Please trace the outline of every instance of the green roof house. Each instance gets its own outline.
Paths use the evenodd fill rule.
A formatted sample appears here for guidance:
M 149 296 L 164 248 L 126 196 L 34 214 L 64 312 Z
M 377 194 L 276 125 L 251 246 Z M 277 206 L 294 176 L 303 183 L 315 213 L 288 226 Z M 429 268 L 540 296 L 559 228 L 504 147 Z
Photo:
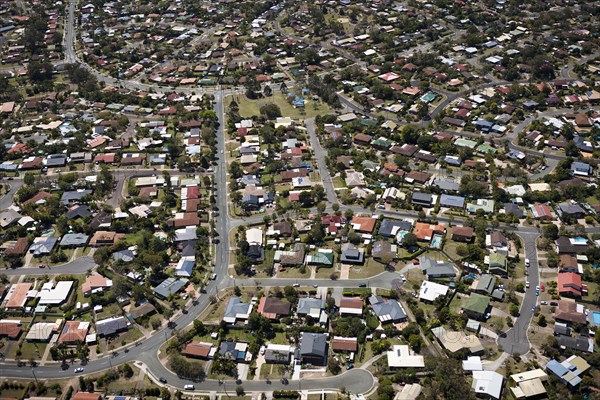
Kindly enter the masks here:
M 334 254 L 332 249 L 319 249 L 315 255 L 308 255 L 306 258 L 308 265 L 317 265 L 332 266 L 334 259 Z
M 506 256 L 500 253 L 491 253 L 487 258 L 487 263 L 489 267 L 489 272 L 495 274 L 504 276 L 507 275 L 507 261 Z
M 490 298 L 476 293 L 472 293 L 463 305 L 463 312 L 471 318 L 478 319 L 482 319 L 485 315 L 490 302 Z

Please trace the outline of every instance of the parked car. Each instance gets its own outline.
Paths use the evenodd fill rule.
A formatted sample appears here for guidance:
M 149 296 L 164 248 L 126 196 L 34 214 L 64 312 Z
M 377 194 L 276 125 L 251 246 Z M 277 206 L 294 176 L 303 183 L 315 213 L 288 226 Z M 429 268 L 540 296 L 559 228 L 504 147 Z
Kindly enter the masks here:
M 161 383 L 166 384 L 167 382 L 166 378 L 162 377 L 160 377 L 159 380 Z
M 549 305 L 554 306 L 558 306 L 558 303 L 553 301 L 549 303 L 551 304 Z
M 548 304 L 547 301 L 541 301 L 541 303 L 539 304 L 543 305 L 547 305 Z

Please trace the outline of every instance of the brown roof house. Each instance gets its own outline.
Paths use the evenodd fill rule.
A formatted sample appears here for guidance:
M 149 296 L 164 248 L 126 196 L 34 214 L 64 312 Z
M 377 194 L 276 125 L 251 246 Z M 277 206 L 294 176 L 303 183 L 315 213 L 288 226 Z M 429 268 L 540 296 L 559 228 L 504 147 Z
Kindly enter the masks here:
M 357 337 L 346 337 L 334 336 L 331 343 L 332 350 L 338 352 L 356 352 L 358 347 L 357 342 Z
M 95 247 L 107 245 L 112 245 L 122 238 L 124 238 L 124 234 L 114 232 L 110 231 L 96 231 L 91 239 L 89 243 L 90 246 Z
M 258 308 L 258 313 L 270 319 L 277 319 L 282 316 L 286 316 L 290 314 L 291 303 L 283 301 L 275 297 L 262 297 L 259 303 Z
M 471 227 L 456 227 L 452 228 L 452 240 L 460 242 L 464 242 L 469 243 L 473 240 L 474 234 L 474 229 Z
M 72 344 L 81 343 L 85 342 L 86 337 L 90 327 L 90 322 L 77 321 L 67 321 L 64 326 L 59 337 L 58 342 L 61 343 Z
M 216 349 L 214 348 L 212 343 L 208 343 L 202 342 L 194 341 L 187 344 L 181 353 L 189 357 L 203 359 L 207 359 L 213 355 Z

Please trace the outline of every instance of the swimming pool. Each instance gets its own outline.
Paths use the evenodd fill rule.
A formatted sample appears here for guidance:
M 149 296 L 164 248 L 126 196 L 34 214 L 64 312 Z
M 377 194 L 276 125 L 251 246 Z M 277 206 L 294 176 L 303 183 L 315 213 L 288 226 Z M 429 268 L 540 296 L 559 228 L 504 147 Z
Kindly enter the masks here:
M 599 326 L 600 326 L 600 312 L 596 311 L 593 311 L 592 314 L 592 321 L 594 325 Z
M 474 274 L 470 274 L 465 277 L 468 278 L 475 280 L 478 279 L 478 276 Z
M 434 235 L 431 242 L 431 247 L 433 248 L 437 248 L 437 249 L 441 248 L 442 243 L 442 239 L 443 239 L 441 235 Z
M 45 231 L 40 235 L 45 236 L 49 236 L 53 235 L 55 231 L 53 230 L 55 229 L 50 229 Z

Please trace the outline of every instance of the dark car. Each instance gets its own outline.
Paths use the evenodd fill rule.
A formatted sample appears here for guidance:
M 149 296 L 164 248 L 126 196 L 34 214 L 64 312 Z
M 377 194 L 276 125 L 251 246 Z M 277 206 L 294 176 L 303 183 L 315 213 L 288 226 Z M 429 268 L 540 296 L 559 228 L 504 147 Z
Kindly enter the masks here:
M 362 283 L 357 286 L 362 288 L 367 286 L 366 283 Z
M 160 377 L 159 380 L 161 383 L 166 384 L 167 382 L 166 378 L 162 377 Z
M 553 301 L 549 303 L 551 304 L 549 305 L 554 306 L 558 306 L 558 303 Z

